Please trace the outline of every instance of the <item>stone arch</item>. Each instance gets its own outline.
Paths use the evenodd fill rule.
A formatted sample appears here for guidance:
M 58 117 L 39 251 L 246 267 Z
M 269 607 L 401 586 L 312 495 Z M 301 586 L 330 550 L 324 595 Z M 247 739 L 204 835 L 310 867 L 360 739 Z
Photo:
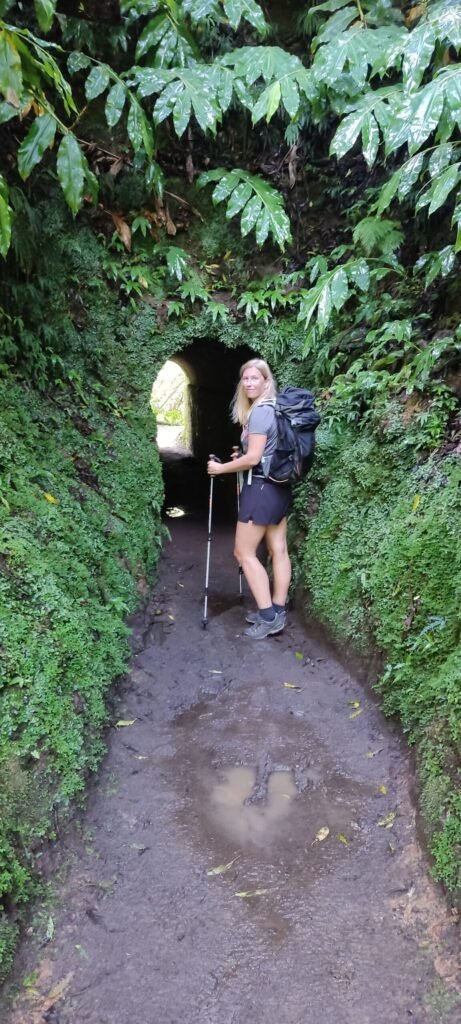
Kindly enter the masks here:
M 245 344 L 230 347 L 215 339 L 200 337 L 187 342 L 183 347 L 169 354 L 168 359 L 178 364 L 187 378 L 187 401 L 190 420 L 190 442 L 192 456 L 175 456 L 171 453 L 162 453 L 167 503 L 191 508 L 191 504 L 199 503 L 205 509 L 208 484 L 205 468 L 209 453 L 214 453 L 224 461 L 229 457 L 233 445 L 238 443 L 240 430 L 230 420 L 229 409 L 242 363 L 256 355 L 255 351 Z M 235 513 L 235 477 L 223 478 L 215 489 L 215 510 L 217 514 L 227 515 Z

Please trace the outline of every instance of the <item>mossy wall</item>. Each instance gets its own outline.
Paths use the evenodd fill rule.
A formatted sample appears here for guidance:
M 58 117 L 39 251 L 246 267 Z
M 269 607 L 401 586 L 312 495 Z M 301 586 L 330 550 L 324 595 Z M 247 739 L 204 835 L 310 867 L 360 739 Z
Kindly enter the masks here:
M 398 715 L 410 741 L 416 745 L 420 783 L 420 801 L 436 876 L 454 893 L 461 891 L 461 548 L 459 542 L 459 524 L 461 520 L 461 460 L 457 454 L 419 459 L 412 450 L 402 446 L 403 433 L 386 437 L 386 431 L 364 433 L 345 429 L 342 436 L 320 431 L 318 458 L 313 474 L 297 491 L 295 523 L 291 524 L 298 537 L 297 579 L 307 591 L 309 611 L 327 627 L 339 644 L 367 656 L 378 650 L 384 670 L 375 682 L 387 714 Z

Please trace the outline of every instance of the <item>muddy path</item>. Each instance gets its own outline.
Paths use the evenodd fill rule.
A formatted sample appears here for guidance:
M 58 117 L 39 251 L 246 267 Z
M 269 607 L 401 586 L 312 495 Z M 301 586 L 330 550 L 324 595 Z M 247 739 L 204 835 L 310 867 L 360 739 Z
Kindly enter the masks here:
M 108 753 L 78 829 L 72 827 L 63 842 L 54 900 L 45 911 L 52 923 L 47 936 L 32 934 L 18 960 L 15 1002 L 0 1006 L 2 1024 L 271 1024 L 431 1024 L 460 1021 L 457 951 L 458 923 L 432 882 L 418 840 L 408 752 L 361 685 L 311 637 L 294 613 L 284 634 L 255 643 L 242 637 L 244 610 L 238 599 L 238 576 L 232 558 L 232 534 L 226 526 L 214 530 L 208 630 L 201 626 L 206 527 L 189 517 L 171 521 L 172 542 L 166 545 L 154 593 L 134 623 L 134 649 L 131 674 L 124 685 L 114 721 L 127 723 L 111 730 Z

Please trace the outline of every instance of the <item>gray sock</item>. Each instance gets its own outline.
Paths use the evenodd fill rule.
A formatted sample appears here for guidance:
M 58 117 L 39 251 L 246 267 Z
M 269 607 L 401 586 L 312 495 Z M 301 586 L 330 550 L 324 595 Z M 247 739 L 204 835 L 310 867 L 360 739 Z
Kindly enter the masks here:
M 271 622 L 275 619 L 276 613 L 272 605 L 270 607 L 263 609 L 258 609 L 260 618 L 264 621 Z

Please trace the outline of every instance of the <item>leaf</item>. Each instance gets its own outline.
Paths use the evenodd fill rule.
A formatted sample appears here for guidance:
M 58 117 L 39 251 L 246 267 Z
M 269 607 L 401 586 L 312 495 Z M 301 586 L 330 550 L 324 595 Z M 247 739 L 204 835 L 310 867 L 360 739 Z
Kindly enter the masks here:
M 34 6 L 38 24 L 41 30 L 46 33 L 50 30 L 54 17 L 57 4 L 57 0 L 34 0 Z
M 295 658 L 298 660 L 303 660 L 304 656 L 304 653 L 302 652 L 296 651 L 295 654 Z
M 207 876 L 213 876 L 220 875 L 228 871 L 233 865 L 237 859 L 236 857 L 226 864 L 222 864 L 214 868 L 212 868 L 206 871 Z
M 241 231 L 244 236 L 255 227 L 258 244 L 262 244 L 269 232 L 282 250 L 291 237 L 290 223 L 283 207 L 283 202 L 279 193 L 261 177 L 242 170 L 227 171 L 222 167 L 200 174 L 196 185 L 201 188 L 212 182 L 216 182 L 212 198 L 214 204 L 228 199 L 227 216 L 235 215 L 233 211 L 243 210 L 241 218 Z M 241 185 L 250 186 L 251 196 L 246 202 L 249 188 L 242 188 Z
M 284 681 L 283 686 L 288 689 L 292 689 L 298 691 L 302 690 L 302 687 L 298 685 L 289 683 L 290 682 L 285 682 Z
M 58 500 L 51 494 L 47 492 L 44 492 L 43 496 L 49 503 L 54 504 L 58 504 Z
M 16 47 L 13 34 L 4 29 L 0 30 L 0 94 L 3 94 L 6 101 L 16 108 L 20 107 L 20 97 L 23 89 L 22 72 L 22 66 L 18 51 Z
M 120 720 L 115 723 L 115 727 L 117 728 L 128 727 L 133 725 L 137 720 L 136 717 L 135 719 L 129 720 Z
M 85 84 L 85 92 L 87 100 L 92 100 L 98 97 L 107 87 L 109 83 L 111 75 L 109 67 L 104 64 L 96 64 L 91 70 Z
M 270 889 L 262 888 L 260 889 L 256 889 L 252 891 L 241 891 L 234 893 L 234 897 L 245 898 L 250 898 L 267 894 L 271 891 Z
M 126 89 L 122 82 L 117 82 L 110 90 L 107 96 L 105 108 L 105 114 L 107 123 L 110 127 L 114 127 L 120 119 L 126 99 Z
M 418 508 L 420 504 L 421 499 L 419 494 L 417 494 L 414 498 L 412 504 L 412 511 L 416 511 Z
M 34 120 L 27 134 L 23 140 L 18 150 L 17 159 L 19 172 L 24 181 L 27 179 L 33 169 L 42 158 L 46 149 L 52 145 L 55 137 L 56 129 L 56 120 L 49 114 L 43 114 Z
M 380 131 L 374 115 L 371 113 L 362 126 L 362 142 L 363 152 L 368 168 L 371 169 L 375 161 L 378 152 L 380 140 Z
M 9 248 L 11 240 L 11 210 L 6 199 L 0 194 L 0 254 L 5 257 Z
M 349 715 L 349 720 L 352 720 L 356 718 L 363 712 L 363 708 L 360 708 L 356 710 Z
M 359 700 L 351 700 L 347 702 L 349 707 L 356 708 L 360 707 L 361 703 Z
M 451 161 L 453 151 L 453 147 L 451 143 L 445 143 L 436 147 L 429 160 L 428 168 L 431 178 L 438 176 Z M 417 157 L 412 158 L 417 160 Z
M 323 842 L 327 838 L 330 833 L 330 830 L 328 826 L 323 826 L 316 834 L 315 838 L 312 845 L 317 842 Z
M 393 827 L 394 822 L 396 817 L 396 813 L 397 812 L 393 811 L 377 822 L 377 827 L 389 828 Z
M 349 295 L 347 274 L 343 268 L 339 268 L 330 280 L 330 288 L 331 296 L 335 309 L 338 310 L 344 305 Z
M 83 157 L 77 141 L 71 133 L 64 135 L 59 148 L 57 158 L 57 171 L 60 184 L 67 202 L 72 211 L 76 213 L 81 204 L 85 175 Z
M 91 60 L 89 56 L 79 51 L 72 51 L 67 60 L 67 65 L 70 75 L 74 74 L 81 70 L 83 70 L 90 66 Z
M 263 12 L 260 6 L 253 0 L 223 0 L 223 5 L 225 13 L 233 29 L 237 29 L 242 19 L 248 21 L 260 34 L 264 34 L 267 30 L 267 26 Z
M 436 40 L 433 26 L 428 22 L 424 21 L 409 34 L 403 61 L 403 80 L 405 88 L 411 91 L 417 88 L 420 84 L 426 68 L 430 61 L 434 50 Z
M 345 845 L 348 845 L 348 841 L 344 834 L 339 834 L 338 836 L 338 840 Z
M 247 235 L 251 229 L 255 226 L 262 208 L 262 200 L 258 195 L 254 195 L 245 207 L 241 220 L 241 232 L 243 236 Z
M 387 795 L 388 791 L 387 786 L 385 785 L 381 785 L 379 788 L 379 790 L 380 794 L 385 795 Z

